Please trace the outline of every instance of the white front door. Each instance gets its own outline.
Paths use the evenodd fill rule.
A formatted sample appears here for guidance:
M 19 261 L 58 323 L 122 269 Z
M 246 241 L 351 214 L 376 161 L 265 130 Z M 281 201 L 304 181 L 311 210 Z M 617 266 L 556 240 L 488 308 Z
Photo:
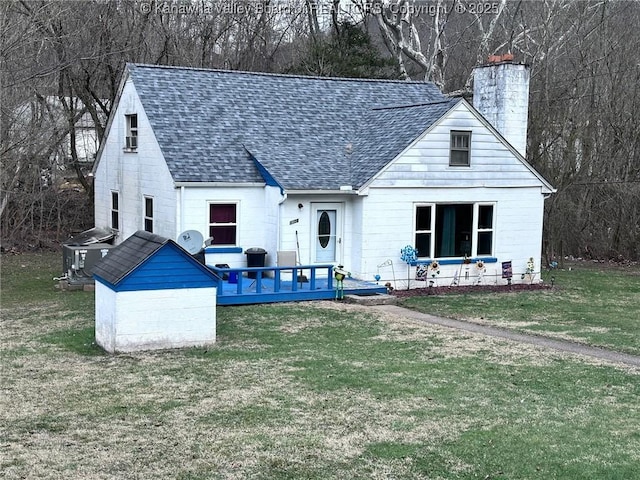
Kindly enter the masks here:
M 315 227 L 313 241 L 313 247 L 315 263 L 333 263 L 340 262 L 342 239 L 342 205 L 338 203 L 324 204 L 319 203 L 314 205 L 314 218 Z

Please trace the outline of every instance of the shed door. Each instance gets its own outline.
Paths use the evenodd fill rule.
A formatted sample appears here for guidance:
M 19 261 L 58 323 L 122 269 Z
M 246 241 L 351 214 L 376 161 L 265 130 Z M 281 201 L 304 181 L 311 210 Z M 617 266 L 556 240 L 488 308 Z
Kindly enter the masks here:
M 315 230 L 314 241 L 315 263 L 334 263 L 339 261 L 340 251 L 340 247 L 342 243 L 341 230 L 342 210 L 340 204 L 316 204 L 314 210 Z

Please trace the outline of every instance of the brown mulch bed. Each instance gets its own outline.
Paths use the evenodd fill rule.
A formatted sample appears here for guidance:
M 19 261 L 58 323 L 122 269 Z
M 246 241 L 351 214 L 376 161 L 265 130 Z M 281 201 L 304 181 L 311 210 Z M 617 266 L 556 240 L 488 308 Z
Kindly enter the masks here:
M 406 290 L 395 290 L 390 293 L 400 298 L 417 296 L 438 295 L 449 295 L 475 293 L 504 293 L 528 291 L 547 290 L 553 288 L 551 285 L 543 283 L 537 283 L 535 284 L 524 284 L 502 285 L 477 285 L 455 286 L 445 286 L 425 288 L 421 288 Z

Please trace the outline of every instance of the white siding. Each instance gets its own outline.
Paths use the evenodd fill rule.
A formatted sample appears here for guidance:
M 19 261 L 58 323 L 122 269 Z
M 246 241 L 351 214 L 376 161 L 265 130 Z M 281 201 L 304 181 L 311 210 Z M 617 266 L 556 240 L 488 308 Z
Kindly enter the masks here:
M 486 281 L 490 282 L 488 275 L 500 274 L 500 262 L 513 261 L 514 281 L 518 281 L 520 274 L 524 272 L 529 258 L 534 257 L 538 269 L 542 245 L 543 198 L 538 187 L 525 188 L 437 188 L 427 189 L 371 188 L 365 200 L 363 221 L 362 248 L 362 268 L 356 272 L 359 278 L 371 281 L 378 270 L 377 266 L 391 259 L 395 267 L 382 267 L 379 272 L 384 282 L 393 280 L 394 271 L 397 279 L 406 283 L 407 265 L 400 260 L 400 250 L 407 245 L 414 245 L 414 207 L 416 203 L 426 204 L 495 202 L 494 215 L 494 255 L 498 260 L 498 264 L 488 264 Z M 456 270 L 461 270 L 459 265 L 443 266 L 441 277 L 452 276 Z M 416 269 L 411 269 L 411 279 Z
M 179 204 L 181 215 L 175 233 L 176 237 L 181 231 L 190 230 L 196 230 L 202 233 L 205 240 L 209 235 L 209 203 L 237 203 L 237 229 L 236 246 L 244 250 L 254 247 L 264 248 L 268 252 L 267 259 L 267 264 L 274 264 L 277 250 L 277 232 L 278 202 L 281 198 L 278 188 L 261 186 L 253 187 L 245 187 L 222 186 L 218 187 L 183 187 L 179 196 Z M 241 267 L 246 265 L 246 256 L 242 253 L 218 253 L 205 255 L 207 264 L 227 264 L 233 267 Z
M 120 101 L 115 112 L 95 175 L 95 226 L 100 227 L 111 227 L 111 191 L 119 191 L 120 228 L 117 243 L 122 241 L 138 230 L 144 229 L 143 212 L 143 199 L 145 195 L 153 198 L 154 216 L 153 233 L 170 238 L 175 239 L 176 223 L 176 192 L 172 178 L 131 79 L 125 84 Z M 124 151 L 126 131 L 125 118 L 126 114 L 138 114 L 138 147 L 136 153 Z
M 316 226 L 316 209 L 324 204 L 330 204 L 338 207 L 341 212 L 337 249 L 337 263 L 342 263 L 348 271 L 353 269 L 355 264 L 353 242 L 354 238 L 358 238 L 360 234 L 360 219 L 354 218 L 354 202 L 359 200 L 354 196 L 350 195 L 290 195 L 282 205 L 281 211 L 279 250 L 297 250 L 296 237 L 296 231 L 298 232 L 299 258 L 300 263 L 306 265 L 316 263 L 313 254 L 314 250 Z M 302 208 L 297 207 L 301 204 Z
M 97 280 L 95 283 L 95 331 L 96 343 L 108 352 L 115 352 L 116 326 L 116 292 L 112 290 Z
M 386 168 L 375 180 L 373 184 L 377 186 L 425 187 L 500 187 L 541 186 L 541 182 L 469 109 L 464 103 L 460 103 L 449 112 L 425 135 Z M 450 130 L 472 131 L 470 167 L 449 167 Z
M 210 288 L 115 292 L 97 281 L 96 290 L 96 342 L 109 352 L 125 352 L 145 350 L 190 347 L 212 344 L 216 339 L 216 288 Z
M 535 174 L 488 128 L 474 115 L 466 104 L 460 103 L 378 175 L 366 190 L 363 198 L 361 227 L 362 234 L 354 251 L 361 251 L 361 264 L 354 274 L 363 279 L 370 280 L 379 272 L 383 282 L 397 280 L 397 286 L 406 288 L 407 265 L 400 260 L 400 250 L 407 245 L 414 245 L 415 204 L 478 203 L 494 203 L 494 230 L 493 257 L 498 258 L 498 263 L 487 264 L 485 283 L 501 281 L 501 262 L 513 261 L 514 281 L 519 281 L 530 257 L 534 258 L 538 270 L 542 246 L 543 192 L 548 189 Z M 471 167 L 449 167 L 450 130 L 471 131 Z M 462 273 L 460 265 L 442 266 L 440 284 L 448 285 L 455 272 Z M 393 261 L 393 266 L 377 267 L 389 260 Z M 409 271 L 409 278 L 415 277 L 415 267 Z M 471 269 L 472 277 L 467 283 L 475 281 L 475 271 Z

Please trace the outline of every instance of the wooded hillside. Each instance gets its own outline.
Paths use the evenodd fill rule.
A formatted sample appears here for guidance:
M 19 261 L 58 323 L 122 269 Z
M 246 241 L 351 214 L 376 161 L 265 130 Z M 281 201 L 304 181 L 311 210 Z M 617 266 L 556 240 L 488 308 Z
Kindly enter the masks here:
M 640 259 L 640 65 L 640 3 L 635 1 L 519 0 L 481 2 L 462 0 L 316 0 L 193 0 L 171 1 L 148 0 L 11 1 L 0 2 L 0 148 L 2 168 L 0 204 L 2 246 L 46 247 L 92 225 L 91 148 L 83 149 L 81 141 L 100 142 L 125 63 L 132 62 L 328 76 L 429 79 L 451 94 L 466 95 L 470 92 L 472 68 L 494 54 L 514 53 L 515 59 L 532 65 L 527 159 L 559 190 L 546 201 L 545 255 L 549 258 L 568 255 L 626 259 Z M 95 125 L 95 139 L 87 132 L 86 124 Z

